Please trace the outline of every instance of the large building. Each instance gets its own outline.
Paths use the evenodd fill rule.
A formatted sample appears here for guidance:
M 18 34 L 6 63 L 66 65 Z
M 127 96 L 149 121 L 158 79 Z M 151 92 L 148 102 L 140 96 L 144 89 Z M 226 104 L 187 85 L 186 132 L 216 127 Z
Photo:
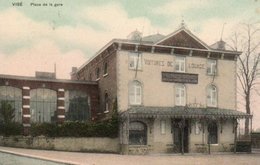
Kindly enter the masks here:
M 166 36 L 158 34 L 142 37 L 140 32 L 136 31 L 130 34 L 127 39 L 113 39 L 107 44 L 92 58 L 72 73 L 73 80 L 94 81 L 98 83 L 100 103 L 97 114 L 97 118 L 105 118 L 110 117 L 114 109 L 113 105 L 117 104 L 119 114 L 121 118 L 120 131 L 119 139 L 122 153 L 141 153 L 190 152 L 198 152 L 205 149 L 206 144 L 210 147 L 212 151 L 226 151 L 231 149 L 236 141 L 236 134 L 237 120 L 244 118 L 251 118 L 251 116 L 236 110 L 237 106 L 236 94 L 237 82 L 236 75 L 237 59 L 241 52 L 230 51 L 225 49 L 225 44 L 222 40 L 211 46 L 209 46 L 194 35 L 183 25 L 179 29 Z
M 32 77 L 7 75 L 0 75 L 0 107 L 3 102 L 8 102 L 14 109 L 15 118 L 14 118 L 15 122 L 23 123 L 24 129 L 24 134 L 28 135 L 32 123 L 62 123 L 65 121 L 82 121 L 95 120 L 99 102 L 98 97 L 98 85 L 96 82 L 56 79 L 55 73 L 41 72 L 36 72 L 36 76 Z M 1 117 L 0 122 L 1 124 Z

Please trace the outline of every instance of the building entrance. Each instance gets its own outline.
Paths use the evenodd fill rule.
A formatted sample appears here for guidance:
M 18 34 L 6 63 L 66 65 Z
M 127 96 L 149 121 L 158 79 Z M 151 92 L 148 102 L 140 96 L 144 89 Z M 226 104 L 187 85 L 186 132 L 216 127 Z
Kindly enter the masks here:
M 173 134 L 174 152 L 179 153 L 188 153 L 189 151 L 189 121 L 184 119 L 173 119 L 172 122 L 172 132 Z

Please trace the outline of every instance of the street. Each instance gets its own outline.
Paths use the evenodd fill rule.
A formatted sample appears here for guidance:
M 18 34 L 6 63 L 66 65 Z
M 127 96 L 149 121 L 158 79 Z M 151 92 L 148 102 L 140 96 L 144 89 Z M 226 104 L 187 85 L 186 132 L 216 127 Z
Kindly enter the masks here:
M 231 153 L 212 153 L 211 155 L 203 154 L 187 154 L 183 155 L 175 154 L 161 154 L 140 156 L 132 155 L 107 154 L 95 153 L 90 153 L 68 152 L 56 151 L 36 150 L 16 148 L 0 147 L 0 155 L 6 152 L 14 154 L 32 157 L 70 164 L 91 165 L 110 165 L 108 164 L 119 165 L 165 165 L 169 164 L 188 165 L 218 165 L 222 164 L 233 165 L 246 165 L 248 164 L 253 165 L 260 164 L 260 153 L 254 153 L 250 154 L 242 153 L 237 154 Z M 9 156 L 3 159 L 1 158 L 1 162 L 8 162 L 7 158 L 10 159 L 13 157 Z M 34 164 L 35 160 L 34 162 L 30 162 L 30 164 Z M 39 165 L 39 163 L 36 164 Z

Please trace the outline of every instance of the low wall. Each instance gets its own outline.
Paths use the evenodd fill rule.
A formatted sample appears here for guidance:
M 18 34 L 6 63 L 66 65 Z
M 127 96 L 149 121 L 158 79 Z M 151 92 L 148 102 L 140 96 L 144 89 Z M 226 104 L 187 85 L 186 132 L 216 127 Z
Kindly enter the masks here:
M 115 153 L 119 153 L 119 142 L 118 138 L 96 138 L 98 137 L 90 138 L 77 138 L 63 137 L 59 138 L 37 137 L 21 137 L 15 136 L 13 137 L 0 137 L 0 145 L 2 146 L 15 147 L 23 148 L 42 149 L 50 150 L 71 151 L 92 152 L 104 152 Z
M 260 132 L 254 132 L 251 134 L 252 138 L 251 136 L 252 140 L 252 148 L 260 148 Z

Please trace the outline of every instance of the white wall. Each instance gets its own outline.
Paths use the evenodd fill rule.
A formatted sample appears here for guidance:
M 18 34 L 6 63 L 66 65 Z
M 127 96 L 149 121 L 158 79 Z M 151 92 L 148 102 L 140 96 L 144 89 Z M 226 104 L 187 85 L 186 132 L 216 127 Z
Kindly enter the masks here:
M 143 100 L 142 105 L 147 106 L 159 106 L 164 107 L 171 106 L 175 106 L 175 102 L 174 98 L 175 94 L 175 83 L 163 82 L 161 80 L 161 72 L 164 71 L 170 72 L 174 72 L 174 65 L 168 66 L 168 62 L 172 63 L 174 64 L 175 56 L 170 54 L 146 53 L 142 53 L 142 70 L 137 72 L 137 76 L 135 78 L 135 71 L 128 68 L 128 51 L 118 51 L 118 56 L 117 60 L 118 70 L 117 69 L 118 83 L 117 91 L 118 99 L 119 111 L 125 111 L 130 107 L 128 103 L 128 86 L 131 81 L 136 80 L 140 81 L 143 85 Z M 217 76 L 213 77 L 206 74 L 207 62 L 207 58 L 194 57 L 186 56 L 186 73 L 192 73 L 199 74 L 198 80 L 198 84 L 185 84 L 187 92 L 187 104 L 194 103 L 198 103 L 206 107 L 206 87 L 212 83 L 217 86 L 218 92 L 218 107 L 221 108 L 232 109 L 236 109 L 236 82 L 235 77 L 236 65 L 236 61 L 221 60 L 217 60 L 218 70 Z M 164 66 L 160 66 L 156 64 L 149 64 L 145 63 L 146 60 L 158 61 L 164 64 Z M 205 68 L 191 68 L 192 64 L 199 64 Z

